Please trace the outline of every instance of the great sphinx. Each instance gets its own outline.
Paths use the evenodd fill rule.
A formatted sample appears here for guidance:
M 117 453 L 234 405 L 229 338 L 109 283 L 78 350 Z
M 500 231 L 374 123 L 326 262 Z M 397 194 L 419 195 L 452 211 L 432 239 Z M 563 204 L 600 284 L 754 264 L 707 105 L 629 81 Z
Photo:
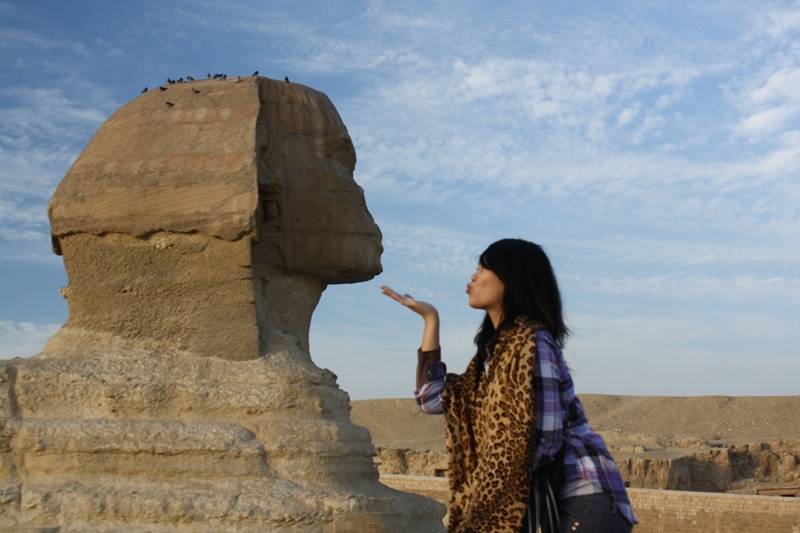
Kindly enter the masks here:
M 103 124 L 56 190 L 49 207 L 54 252 L 62 255 L 70 284 L 61 291 L 69 304 L 69 319 L 39 355 L 1 362 L 0 527 L 29 531 L 162 531 L 440 532 L 443 507 L 429 499 L 391 490 L 379 483 L 368 431 L 349 422 L 349 396 L 337 386 L 335 374 L 312 363 L 307 336 L 313 312 L 327 284 L 366 281 L 380 273 L 381 235 L 366 206 L 363 191 L 352 178 L 357 157 L 346 127 L 325 94 L 298 84 L 252 77 L 168 85 L 166 91 L 150 91 L 122 107 Z

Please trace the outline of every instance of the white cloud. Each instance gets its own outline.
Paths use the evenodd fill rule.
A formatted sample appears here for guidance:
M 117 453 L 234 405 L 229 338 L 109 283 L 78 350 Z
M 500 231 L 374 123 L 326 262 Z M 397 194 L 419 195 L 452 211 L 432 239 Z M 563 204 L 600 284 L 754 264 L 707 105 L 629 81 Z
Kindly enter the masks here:
M 743 135 L 754 136 L 765 132 L 770 133 L 780 130 L 795 111 L 784 105 L 782 105 L 757 112 L 741 120 L 738 129 Z
M 17 86 L 0 90 L 0 95 L 8 102 L 16 102 L 16 107 L 5 107 L 0 110 L 0 131 L 12 138 L 22 138 L 27 135 L 48 139 L 60 138 L 71 139 L 78 138 L 82 140 L 85 133 L 84 128 L 97 128 L 108 115 L 103 109 L 97 109 L 98 105 L 107 106 L 111 103 L 99 93 L 91 99 L 77 99 L 68 97 L 63 89 L 54 89 L 24 86 Z M 95 100 L 99 96 L 101 101 Z
M 396 257 L 411 271 L 463 276 L 468 275 L 476 268 L 478 256 L 488 244 L 487 239 L 484 235 L 463 232 L 445 227 L 404 224 L 400 225 L 396 224 L 382 224 L 381 228 L 384 235 L 383 243 L 387 255 Z
M 771 174 L 779 173 L 784 175 L 788 174 L 787 178 L 791 179 L 792 175 L 797 170 L 800 165 L 800 130 L 793 130 L 781 134 L 780 139 L 782 146 L 764 157 L 759 161 L 757 167 L 760 172 Z
M 617 121 L 617 126 L 625 126 L 639 114 L 641 106 L 640 102 L 635 102 L 630 106 L 625 108 L 618 114 Z
M 16 357 L 27 357 L 39 353 L 44 347 L 48 339 L 60 329 L 61 324 L 38 324 L 27 322 L 0 321 L 0 359 L 10 359 Z
M 787 99 L 791 101 L 800 101 L 800 68 L 793 67 L 791 68 L 783 68 L 772 74 L 764 85 L 750 92 L 749 96 L 752 101 L 757 104 L 769 103 L 774 101 Z
M 19 230 L 4 228 L 0 227 L 0 239 L 30 243 L 33 243 L 40 246 L 50 243 L 50 235 L 45 233 L 33 231 Z
M 113 105 L 105 90 L 83 81 L 73 83 L 65 82 L 66 88 L 54 89 L 26 85 L 0 88 L 3 105 L 0 109 L 0 223 L 2 227 L 0 234 L 0 255 L 6 258 L 24 258 L 51 262 L 48 226 L 47 204 L 55 189 L 94 131 L 105 119 L 107 110 Z M 8 241 L 28 243 L 24 250 L 6 246 Z M 72 95 L 78 90 L 82 93 L 80 97 Z
M 794 1 L 794 7 L 783 8 L 779 7 L 765 10 L 757 14 L 757 19 L 758 23 L 756 29 L 772 38 L 780 41 L 786 39 L 791 39 L 794 35 L 800 31 L 800 11 Z

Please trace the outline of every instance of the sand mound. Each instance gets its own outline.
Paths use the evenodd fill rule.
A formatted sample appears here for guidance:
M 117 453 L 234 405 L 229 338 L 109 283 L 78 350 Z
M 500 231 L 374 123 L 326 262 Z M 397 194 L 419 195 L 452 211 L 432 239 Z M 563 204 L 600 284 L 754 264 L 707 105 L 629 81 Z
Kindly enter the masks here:
M 720 440 L 728 442 L 769 441 L 777 438 L 800 437 L 800 396 L 770 397 L 729 397 L 723 396 L 669 397 L 603 395 L 581 395 L 590 422 L 597 431 L 625 434 Z M 444 431 L 443 417 L 420 414 L 413 399 L 380 399 L 352 401 L 352 421 L 368 428 L 372 434 L 373 444 L 380 447 L 400 447 L 412 449 L 443 449 Z

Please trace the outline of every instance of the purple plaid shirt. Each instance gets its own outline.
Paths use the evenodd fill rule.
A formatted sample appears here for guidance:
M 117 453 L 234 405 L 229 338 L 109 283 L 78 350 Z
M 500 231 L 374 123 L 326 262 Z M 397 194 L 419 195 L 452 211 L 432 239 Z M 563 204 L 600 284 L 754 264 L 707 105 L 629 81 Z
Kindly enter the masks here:
M 561 351 L 547 331 L 540 329 L 537 333 L 537 362 L 534 373 L 533 382 L 536 409 L 535 420 L 539 441 L 533 460 L 533 469 L 552 461 L 566 437 L 566 448 L 564 458 L 564 483 L 582 479 L 591 481 L 613 499 L 622 514 L 633 524 L 637 523 L 628 499 L 623 480 L 601 436 L 594 432 L 586 419 L 582 405 L 575 395 L 573 382 Z M 429 359 L 425 373 L 425 384 L 414 393 L 421 412 L 429 414 L 443 414 L 441 397 L 445 387 L 446 365 L 440 360 L 439 349 L 431 352 L 421 352 L 419 357 Z M 569 419 L 569 428 L 564 429 Z M 492 364 L 490 359 L 485 366 Z

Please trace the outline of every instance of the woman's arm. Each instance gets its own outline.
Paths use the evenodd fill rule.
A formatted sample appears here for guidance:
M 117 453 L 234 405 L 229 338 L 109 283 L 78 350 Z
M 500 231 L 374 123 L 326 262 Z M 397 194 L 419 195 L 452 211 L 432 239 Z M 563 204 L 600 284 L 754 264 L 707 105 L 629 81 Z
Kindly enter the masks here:
M 419 301 L 407 294 L 401 295 L 386 286 L 382 286 L 382 292 L 391 298 L 420 315 L 424 321 L 424 326 L 421 346 L 418 355 L 415 397 L 421 411 L 427 414 L 442 414 L 441 397 L 444 388 L 446 367 L 440 360 L 439 333 L 440 325 L 438 312 L 434 306 L 426 302 Z

